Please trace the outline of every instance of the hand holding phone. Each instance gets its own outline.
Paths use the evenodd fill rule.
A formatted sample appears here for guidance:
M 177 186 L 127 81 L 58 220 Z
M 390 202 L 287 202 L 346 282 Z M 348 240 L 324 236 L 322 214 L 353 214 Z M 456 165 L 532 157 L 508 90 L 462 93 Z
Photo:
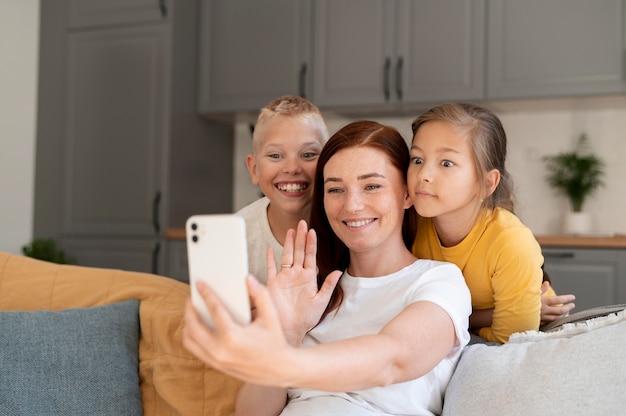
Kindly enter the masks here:
M 248 263 L 245 221 L 242 217 L 232 214 L 193 215 L 186 221 L 186 238 L 192 303 L 206 325 L 214 327 L 210 314 L 203 299 L 197 290 L 196 285 L 200 281 L 204 282 L 214 291 L 231 314 L 236 322 L 243 324 L 249 323 L 251 315 L 249 297 L 246 285 L 246 278 L 248 274 Z

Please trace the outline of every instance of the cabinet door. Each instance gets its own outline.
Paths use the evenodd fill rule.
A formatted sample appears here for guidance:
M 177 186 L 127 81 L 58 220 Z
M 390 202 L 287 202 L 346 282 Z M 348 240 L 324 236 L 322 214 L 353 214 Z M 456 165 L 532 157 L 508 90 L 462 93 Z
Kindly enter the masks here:
M 551 278 L 552 284 L 557 294 L 566 294 L 573 293 L 576 297 L 574 312 L 594 307 L 619 303 L 617 298 L 619 277 L 619 268 L 616 250 L 552 248 L 543 250 L 545 261 L 545 269 Z
M 157 22 L 165 19 L 170 11 L 168 8 L 170 0 L 69 0 L 68 9 L 68 22 L 69 28 L 75 29 L 80 28 L 88 28 L 108 25 L 153 22 Z
M 395 93 L 398 99 L 407 102 L 427 102 L 483 99 L 484 21 L 485 8 L 483 0 L 475 0 L 460 2 L 456 0 L 440 0 L 436 1 L 424 0 L 400 0 L 399 4 L 398 17 L 398 54 L 395 68 L 396 72 Z
M 165 215 L 158 210 L 160 192 L 164 192 L 163 146 L 166 142 L 168 129 L 169 59 L 169 27 L 164 25 L 73 33 L 68 35 L 67 76 L 67 111 L 65 153 L 65 188 L 63 233 L 67 235 L 155 236 L 156 226 Z
M 165 274 L 169 277 L 188 283 L 189 281 L 188 256 L 187 258 L 186 242 L 183 240 L 171 240 L 166 243 L 167 250 L 167 261 Z
M 625 91 L 624 74 L 623 0 L 490 0 L 489 4 L 488 25 L 488 87 L 487 94 L 489 98 L 560 96 L 588 94 L 615 94 Z
M 92 239 L 71 238 L 62 240 L 63 249 L 71 256 L 76 259 L 77 263 L 82 266 L 117 269 L 158 274 L 163 275 L 165 262 L 163 252 L 163 242 L 156 239 Z
M 314 39 L 313 99 L 318 106 L 364 105 L 385 103 L 392 100 L 392 71 L 396 64 L 394 46 L 394 20 L 395 2 L 384 0 L 320 0 L 315 2 Z
M 260 1 L 238 0 L 203 0 L 201 4 L 201 24 L 199 86 L 200 90 L 199 113 L 241 111 L 257 111 L 269 101 L 283 94 L 308 95 L 307 85 L 309 53 L 310 2 L 302 0 L 282 0 Z

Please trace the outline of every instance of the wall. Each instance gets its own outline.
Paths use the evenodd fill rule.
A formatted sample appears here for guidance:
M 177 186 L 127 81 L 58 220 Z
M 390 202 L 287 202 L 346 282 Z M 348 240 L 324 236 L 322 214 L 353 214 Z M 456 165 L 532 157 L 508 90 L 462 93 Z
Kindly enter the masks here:
M 0 193 L 2 200 L 0 207 L 0 250 L 17 254 L 21 253 L 21 247 L 31 239 L 33 226 L 34 177 L 36 125 L 38 51 L 39 39 L 39 0 L 0 0 L 0 54 L 3 60 L 0 68 L 0 133 Z
M 593 215 L 595 232 L 602 234 L 609 233 L 626 234 L 626 189 L 622 179 L 626 177 L 626 164 L 623 160 L 626 156 L 626 99 L 622 97 L 590 97 L 569 99 L 524 100 L 483 104 L 498 114 L 506 130 L 508 139 L 508 167 L 515 181 L 519 217 L 537 234 L 558 234 L 561 230 L 561 218 L 569 208 L 566 198 L 556 195 L 547 185 L 544 178 L 546 172 L 541 156 L 570 150 L 581 132 L 587 132 L 593 150 L 604 159 L 607 165 L 605 184 L 585 205 L 584 209 Z M 250 150 L 249 119 L 244 119 L 236 125 L 235 174 L 236 193 L 233 206 L 237 209 L 258 197 L 258 192 L 251 184 L 246 170 L 242 167 L 245 156 Z M 411 140 L 411 117 L 370 117 L 382 123 L 396 126 L 407 140 Z M 324 114 L 331 133 L 353 119 L 333 114 Z

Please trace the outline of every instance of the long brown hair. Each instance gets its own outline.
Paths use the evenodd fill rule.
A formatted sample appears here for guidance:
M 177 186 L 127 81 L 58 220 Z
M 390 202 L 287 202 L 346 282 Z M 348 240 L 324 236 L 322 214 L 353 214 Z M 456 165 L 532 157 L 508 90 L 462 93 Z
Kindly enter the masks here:
M 335 270 L 346 270 L 350 261 L 349 249 L 337 236 L 331 228 L 324 206 L 324 168 L 327 163 L 338 151 L 353 147 L 368 147 L 379 150 L 386 154 L 391 162 L 400 172 L 405 184 L 409 162 L 409 152 L 407 144 L 398 131 L 393 127 L 382 125 L 373 121 L 356 121 L 345 126 L 335 133 L 324 146 L 317 162 L 310 222 L 310 227 L 316 231 L 318 238 L 317 264 L 318 268 L 318 288 L 322 285 L 327 275 Z M 411 250 L 416 231 L 417 217 L 415 209 L 411 207 L 405 210 L 402 231 L 403 240 L 407 248 Z M 343 299 L 343 292 L 338 284 L 323 317 L 331 311 L 339 307 Z

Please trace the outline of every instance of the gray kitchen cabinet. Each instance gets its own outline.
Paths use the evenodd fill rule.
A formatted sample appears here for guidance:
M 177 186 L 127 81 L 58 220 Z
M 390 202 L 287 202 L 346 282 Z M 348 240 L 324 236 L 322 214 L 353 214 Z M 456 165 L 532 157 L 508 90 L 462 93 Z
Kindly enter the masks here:
M 576 297 L 576 311 L 581 311 L 593 307 L 621 303 L 626 303 L 626 249 L 604 249 L 556 247 L 542 249 L 545 260 L 544 268 L 550 277 L 554 288 L 558 294 L 566 294 L 573 293 Z
M 168 11 L 168 3 L 172 0 L 110 0 L 106 1 L 100 0 L 69 0 L 67 9 L 68 15 L 68 26 L 73 29 L 82 28 L 89 28 L 107 25 L 156 22 L 166 19 Z
M 160 242 L 156 242 L 150 238 L 143 239 L 133 238 L 120 238 L 115 236 L 111 238 L 67 237 L 63 239 L 63 248 L 82 265 L 93 267 L 99 267 L 146 272 L 151 272 L 155 270 L 164 274 L 165 257 L 159 252 L 165 248 Z
M 455 100 L 474 100 L 483 98 L 484 0 L 461 2 L 450 0 L 434 1 L 418 0 L 319 0 L 314 3 L 314 39 L 313 100 L 320 106 L 356 106 L 395 103 L 419 103 Z
M 168 248 L 167 250 L 168 254 L 167 262 L 168 276 L 184 282 L 189 282 L 189 277 L 188 260 L 186 246 L 186 241 L 182 240 L 168 240 L 166 244 Z
M 626 42 L 624 0 L 490 0 L 488 4 L 487 98 L 511 98 L 605 94 L 616 94 L 626 92 L 624 54 Z
M 63 234 L 66 250 L 83 264 L 98 267 L 105 266 L 157 272 L 164 270 L 159 237 L 164 218 L 162 195 L 167 193 L 165 177 L 164 151 L 168 136 L 168 102 L 170 85 L 169 52 L 170 28 L 168 24 L 154 24 L 128 27 L 124 26 L 92 31 L 76 31 L 68 34 L 67 68 L 65 166 L 65 188 Z
M 232 197 L 232 127 L 202 119 L 197 115 L 195 99 L 196 25 L 196 2 L 180 2 L 176 9 L 169 9 L 167 18 L 154 23 L 130 24 L 84 29 L 71 28 L 66 17 L 68 4 L 60 1 L 51 7 L 48 2 L 42 2 L 42 30 L 40 96 L 38 128 L 34 236 L 58 237 L 63 248 L 82 265 L 121 268 L 167 275 L 164 233 L 166 227 L 180 227 L 192 213 L 230 212 Z
M 68 234 L 151 236 L 157 233 L 158 223 L 163 223 L 160 196 L 164 191 L 164 145 L 167 141 L 169 127 L 167 118 L 170 76 L 169 69 L 169 26 L 164 24 L 69 33 L 68 37 L 67 70 L 67 122 L 65 150 L 65 176 L 66 192 L 64 212 L 64 232 Z
M 285 94 L 309 96 L 310 0 L 277 0 L 261 1 L 239 0 L 202 0 L 201 9 L 198 111 L 203 114 L 243 111 L 257 111 L 272 99 Z

